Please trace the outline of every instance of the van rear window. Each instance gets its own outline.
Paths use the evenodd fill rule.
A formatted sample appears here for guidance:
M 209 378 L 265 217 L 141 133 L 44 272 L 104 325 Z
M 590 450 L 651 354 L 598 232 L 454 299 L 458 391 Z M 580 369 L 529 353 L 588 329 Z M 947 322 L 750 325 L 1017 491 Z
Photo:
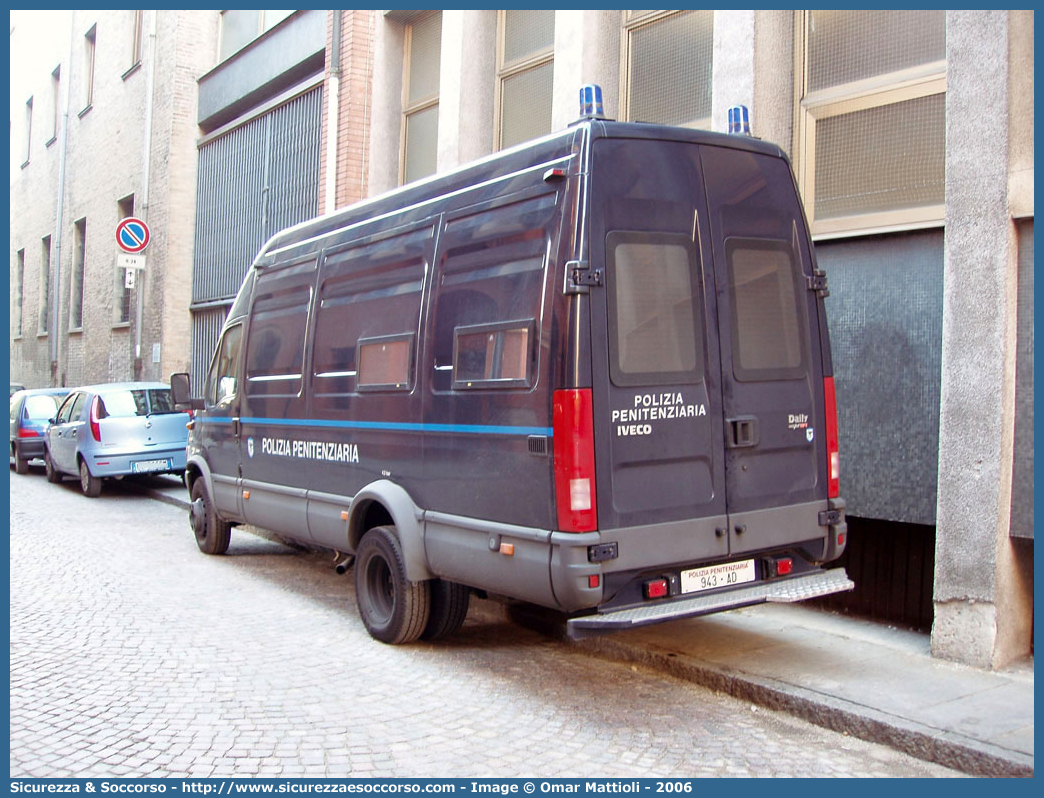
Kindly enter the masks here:
M 611 332 L 610 341 L 611 379 L 620 386 L 699 382 L 703 376 L 703 324 L 693 286 L 694 249 L 690 240 L 681 235 L 643 232 L 611 232 L 607 238 L 607 257 Z
M 730 238 L 726 243 L 733 310 L 733 362 L 736 379 L 743 380 L 783 379 L 802 377 L 805 372 L 802 342 L 803 338 L 791 248 L 787 242 L 758 239 Z

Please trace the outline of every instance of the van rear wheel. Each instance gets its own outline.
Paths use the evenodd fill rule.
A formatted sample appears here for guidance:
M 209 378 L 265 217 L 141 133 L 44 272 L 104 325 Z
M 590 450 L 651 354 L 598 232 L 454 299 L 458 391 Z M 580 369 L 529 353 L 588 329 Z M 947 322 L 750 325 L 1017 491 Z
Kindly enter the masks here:
M 431 583 L 431 609 L 428 622 L 421 636 L 424 640 L 433 640 L 448 636 L 457 631 L 463 623 L 467 614 L 470 596 L 470 589 L 464 585 L 440 579 L 433 579 Z
M 412 582 L 407 578 L 402 550 L 394 528 L 385 526 L 372 528 L 364 536 L 357 550 L 355 568 L 355 587 L 357 602 L 363 622 L 371 636 L 380 641 L 391 644 L 401 644 L 416 641 L 424 631 L 429 619 L 431 596 L 428 582 Z
M 231 524 L 218 518 L 202 478 L 197 478 L 191 489 L 190 521 L 198 547 L 203 553 L 215 555 L 225 554 L 230 542 Z

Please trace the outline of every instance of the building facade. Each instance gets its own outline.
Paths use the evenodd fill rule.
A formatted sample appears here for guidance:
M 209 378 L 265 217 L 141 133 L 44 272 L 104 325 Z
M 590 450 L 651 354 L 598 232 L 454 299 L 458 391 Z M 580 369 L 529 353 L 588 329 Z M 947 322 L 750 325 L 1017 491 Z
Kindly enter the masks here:
M 146 158 L 140 125 L 103 124 L 102 96 L 144 114 L 148 69 L 128 67 L 134 53 L 108 53 L 109 29 L 133 28 L 135 12 L 75 12 L 66 55 L 56 53 L 12 97 L 12 131 L 31 131 L 24 151 L 12 155 L 12 376 L 39 385 L 189 370 L 198 385 L 239 282 L 264 240 L 278 229 L 566 126 L 577 116 L 577 89 L 588 82 L 603 86 L 607 117 L 724 130 L 728 106 L 748 105 L 755 135 L 774 142 L 790 155 L 831 294 L 827 300 L 840 414 L 843 494 L 847 498 L 851 540 L 843 561 L 859 587 L 841 608 L 931 630 L 934 654 L 994 668 L 1031 652 L 1033 608 L 1033 11 L 844 11 L 392 10 L 157 12 L 151 145 Z M 145 191 L 156 242 L 141 288 L 117 285 L 110 229 L 127 210 L 140 215 Z M 68 143 L 50 142 L 51 90 L 70 92 Z M 92 48 L 100 69 L 97 102 L 84 104 L 84 78 Z M 170 186 L 143 189 L 142 169 Z M 139 326 L 133 311 L 140 290 L 146 310 Z M 128 162 L 105 160 L 112 153 L 136 152 Z M 32 204 L 50 191 L 56 201 Z
M 12 12 L 11 51 L 24 59 L 12 75 L 12 144 L 11 195 L 11 376 L 30 387 L 135 379 L 158 379 L 186 365 L 190 330 L 187 308 L 194 222 L 196 77 L 213 62 L 218 30 L 216 13 L 165 11 L 78 11 L 70 12 Z M 128 215 L 144 219 L 152 230 L 143 271 L 133 273 L 131 285 L 117 262 L 116 225 Z

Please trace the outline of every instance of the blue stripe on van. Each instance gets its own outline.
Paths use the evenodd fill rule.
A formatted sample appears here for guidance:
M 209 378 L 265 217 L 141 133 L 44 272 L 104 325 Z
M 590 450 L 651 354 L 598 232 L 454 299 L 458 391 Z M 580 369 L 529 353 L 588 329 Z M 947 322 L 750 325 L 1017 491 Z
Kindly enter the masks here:
M 432 424 L 397 422 L 353 421 L 289 419 L 273 419 L 258 417 L 242 417 L 240 423 L 264 426 L 282 426 L 372 430 L 449 433 L 509 435 L 538 435 L 553 437 L 553 430 L 549 427 L 536 427 L 458 424 Z M 231 423 L 229 418 L 218 417 L 199 420 L 207 423 Z

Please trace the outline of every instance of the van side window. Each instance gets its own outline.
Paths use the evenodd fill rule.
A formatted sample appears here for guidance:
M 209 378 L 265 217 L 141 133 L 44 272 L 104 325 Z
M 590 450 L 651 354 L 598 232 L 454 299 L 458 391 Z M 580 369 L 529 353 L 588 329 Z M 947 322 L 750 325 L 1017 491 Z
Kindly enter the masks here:
M 527 385 L 531 336 L 534 322 L 530 319 L 490 325 L 476 325 L 455 328 L 454 379 L 453 385 L 454 389 L 477 387 L 517 387 Z
M 610 368 L 612 383 L 623 386 L 700 381 L 703 376 L 703 323 L 698 295 L 693 286 L 694 249 L 690 239 L 676 234 L 616 231 L 607 236 L 607 256 L 610 320 Z
M 555 194 L 546 194 L 459 217 L 447 223 L 445 233 L 446 244 L 437 286 L 434 310 L 434 365 L 433 386 L 435 390 L 525 387 L 533 384 L 537 354 L 537 330 L 541 309 L 550 224 L 555 207 Z
M 251 396 L 294 396 L 301 391 L 302 369 L 310 290 L 299 286 L 288 290 L 260 296 L 255 302 L 246 354 L 246 395 Z
M 359 351 L 358 385 L 360 390 L 371 389 L 407 389 L 409 385 L 410 366 L 412 362 L 412 334 L 393 336 L 376 339 L 360 340 L 358 345 Z
M 413 384 L 416 333 L 419 328 L 423 282 L 428 262 L 424 254 L 431 244 L 433 228 L 427 227 L 327 254 L 323 268 L 324 279 L 320 286 L 312 361 L 313 384 L 316 396 L 336 396 L 362 391 L 389 390 L 409 390 Z
M 803 377 L 805 372 L 802 342 L 803 338 L 798 301 L 799 297 L 794 278 L 795 270 L 788 242 L 756 239 L 729 238 L 726 242 L 726 254 L 728 262 L 732 311 L 733 363 L 735 376 L 739 380 L 785 379 Z
M 219 345 L 208 376 L 205 396 L 207 404 L 213 406 L 227 403 L 236 396 L 240 346 L 242 338 L 242 325 L 236 325 L 226 331 Z

